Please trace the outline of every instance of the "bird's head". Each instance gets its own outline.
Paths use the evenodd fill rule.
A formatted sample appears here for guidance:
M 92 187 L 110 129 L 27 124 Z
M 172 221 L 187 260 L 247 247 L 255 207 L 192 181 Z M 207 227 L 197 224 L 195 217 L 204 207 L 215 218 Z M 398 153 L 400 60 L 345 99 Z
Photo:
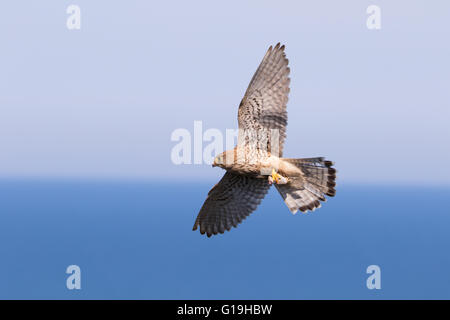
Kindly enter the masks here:
M 214 167 L 218 166 L 224 169 L 229 169 L 233 167 L 236 157 L 235 150 L 233 149 L 231 150 L 227 150 L 216 156 L 212 165 Z
M 225 154 L 224 152 L 216 156 L 213 162 L 212 166 L 214 167 L 218 166 L 224 168 L 225 164 Z

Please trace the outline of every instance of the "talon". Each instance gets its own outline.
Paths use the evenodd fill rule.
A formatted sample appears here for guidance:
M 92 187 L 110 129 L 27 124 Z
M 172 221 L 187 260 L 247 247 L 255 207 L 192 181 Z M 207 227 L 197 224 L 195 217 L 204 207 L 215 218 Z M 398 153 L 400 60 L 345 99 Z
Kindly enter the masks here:
M 269 176 L 269 183 L 272 183 L 274 181 L 278 184 L 287 184 L 289 181 L 289 179 L 279 174 L 273 169 L 272 172 L 271 176 Z
M 274 182 L 278 184 L 279 180 L 279 176 L 273 168 L 272 171 L 271 175 L 272 181 L 276 181 Z

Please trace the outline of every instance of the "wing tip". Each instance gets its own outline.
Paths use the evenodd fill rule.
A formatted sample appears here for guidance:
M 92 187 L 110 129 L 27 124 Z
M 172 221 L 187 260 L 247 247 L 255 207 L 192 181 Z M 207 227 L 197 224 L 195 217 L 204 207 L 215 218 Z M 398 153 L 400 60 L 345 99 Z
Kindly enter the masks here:
M 275 46 L 271 45 L 270 44 L 270 48 L 273 48 L 273 50 L 277 50 L 284 51 L 286 47 L 286 45 L 285 44 L 281 44 L 281 42 L 277 42 Z
M 286 46 L 284 43 L 282 46 L 281 42 L 277 42 L 275 46 L 271 45 L 269 47 L 267 52 L 274 51 L 274 52 L 276 51 L 280 51 L 284 52 L 286 48 Z
M 200 225 L 200 233 L 201 235 L 205 235 L 209 238 L 213 236 L 213 235 L 222 234 L 226 231 L 229 231 L 230 229 L 231 228 L 226 228 L 226 230 L 217 230 L 217 231 L 213 229 L 205 227 L 204 225 Z M 195 223 L 193 228 L 192 231 L 196 231 L 198 229 L 199 225 L 199 223 Z

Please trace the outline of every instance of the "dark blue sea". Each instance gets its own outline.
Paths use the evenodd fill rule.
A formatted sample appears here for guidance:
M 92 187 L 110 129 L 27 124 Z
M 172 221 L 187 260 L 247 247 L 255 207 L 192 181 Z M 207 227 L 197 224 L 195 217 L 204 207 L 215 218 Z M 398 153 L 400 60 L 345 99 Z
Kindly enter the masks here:
M 156 182 L 1 180 L 0 186 L 0 299 L 398 299 L 450 299 L 450 211 L 447 201 L 450 197 L 450 188 L 431 187 L 339 185 L 337 195 L 313 213 L 292 215 L 273 188 L 255 212 L 238 228 L 217 237 L 207 238 L 190 229 L 212 183 L 160 184 Z M 66 285 L 66 267 L 73 264 L 81 267 L 81 290 L 67 290 Z M 368 265 L 378 265 L 381 270 L 381 289 L 369 290 L 366 285 Z

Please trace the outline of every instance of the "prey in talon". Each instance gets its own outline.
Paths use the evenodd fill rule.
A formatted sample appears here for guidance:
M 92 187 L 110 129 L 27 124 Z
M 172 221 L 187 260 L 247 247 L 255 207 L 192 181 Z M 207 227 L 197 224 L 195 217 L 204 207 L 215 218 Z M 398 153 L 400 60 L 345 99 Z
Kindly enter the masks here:
M 285 184 L 289 182 L 288 178 L 281 175 L 276 172 L 275 169 L 272 169 L 272 173 L 268 177 L 269 184 L 271 184 L 274 182 L 277 184 Z

